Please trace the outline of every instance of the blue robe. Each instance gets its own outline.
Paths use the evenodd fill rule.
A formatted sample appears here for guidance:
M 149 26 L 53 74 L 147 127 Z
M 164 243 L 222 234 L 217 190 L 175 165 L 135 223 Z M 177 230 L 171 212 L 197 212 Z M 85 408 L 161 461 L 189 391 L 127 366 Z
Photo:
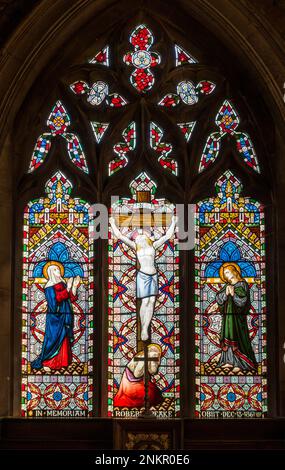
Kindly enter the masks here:
M 45 330 L 45 334 L 41 353 L 39 357 L 30 364 L 33 369 L 41 369 L 45 360 L 51 359 L 57 355 L 60 350 L 63 340 L 67 336 L 72 344 L 74 339 L 73 334 L 73 317 L 71 303 L 69 298 L 58 303 L 56 299 L 56 294 L 54 286 L 50 286 L 45 289 L 45 295 L 47 302 L 46 325 Z

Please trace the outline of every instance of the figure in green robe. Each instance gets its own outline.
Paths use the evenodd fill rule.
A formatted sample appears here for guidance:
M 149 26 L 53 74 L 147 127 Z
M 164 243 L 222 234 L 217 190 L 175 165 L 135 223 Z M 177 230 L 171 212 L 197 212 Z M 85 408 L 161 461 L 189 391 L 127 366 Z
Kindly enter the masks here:
M 256 369 L 257 365 L 255 356 L 252 348 L 247 321 L 247 317 L 250 307 L 250 296 L 249 287 L 246 281 L 241 277 L 240 268 L 236 263 L 224 263 L 220 270 L 220 277 L 225 282 L 225 286 L 221 290 L 216 296 L 216 300 L 223 317 L 220 335 L 220 345 L 222 350 L 220 358 L 217 365 L 224 368 L 228 367 L 232 367 L 234 372 Z

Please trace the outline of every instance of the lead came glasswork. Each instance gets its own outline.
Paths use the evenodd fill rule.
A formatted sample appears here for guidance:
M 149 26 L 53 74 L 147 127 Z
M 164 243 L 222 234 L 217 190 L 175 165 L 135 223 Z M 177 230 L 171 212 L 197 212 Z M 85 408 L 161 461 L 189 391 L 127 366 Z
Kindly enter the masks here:
M 149 408 L 159 419 L 180 417 L 179 255 L 175 205 L 156 196 L 161 184 L 186 202 L 192 193 L 188 178 L 190 171 L 196 193 L 199 187 L 195 155 L 212 106 L 208 110 L 207 102 L 214 102 L 216 86 L 219 95 L 222 82 L 219 71 L 208 74 L 215 77 L 215 83 L 202 76 L 198 62 L 187 49 L 171 42 L 167 55 L 167 29 L 160 32 L 156 43 L 152 31 L 143 23 L 135 27 L 120 49 L 120 57 L 113 55 L 113 35 L 102 45 L 101 36 L 91 58 L 85 60 L 81 75 L 77 75 L 80 64 L 73 68 L 69 85 L 70 110 L 79 111 L 76 118 L 81 129 L 88 126 L 88 163 L 93 165 L 91 179 L 80 172 L 89 172 L 80 137 L 72 132 L 72 121 L 66 106 L 61 100 L 56 101 L 45 123 L 47 127 L 36 140 L 28 172 L 32 173 L 42 166 L 39 176 L 56 164 L 62 167 L 74 165 L 71 175 L 78 184 L 74 191 L 93 189 L 103 200 L 128 179 L 130 195 L 119 199 L 110 207 L 108 249 L 108 314 L 104 307 L 97 321 L 100 328 L 104 314 L 108 315 L 108 338 L 101 338 L 108 346 L 108 405 L 101 413 L 112 418 L 136 418 L 144 411 L 146 394 Z M 195 399 L 196 418 L 262 418 L 267 416 L 266 314 L 265 289 L 264 208 L 258 201 L 243 195 L 242 184 L 228 169 L 216 182 L 215 195 L 196 204 L 195 266 L 188 266 L 195 274 L 195 358 L 185 352 L 183 360 L 195 361 L 195 386 L 189 392 Z M 101 367 L 102 360 L 93 356 L 94 337 L 93 280 L 94 256 L 90 228 L 89 203 L 71 195 L 72 184 L 56 166 L 53 176 L 46 183 L 44 195 L 29 202 L 24 214 L 22 333 L 22 417 L 93 417 L 101 405 L 93 388 L 98 376 L 92 367 Z M 244 165 L 251 178 L 261 171 L 250 134 L 240 130 L 242 122 L 233 102 L 226 98 L 218 106 L 213 130 L 202 142 L 198 173 L 205 171 L 218 159 L 224 141 L 234 141 L 234 159 Z M 69 163 L 57 152 L 50 152 L 55 140 L 63 141 Z M 153 167 L 159 185 L 143 170 L 144 162 Z M 123 86 L 122 73 L 129 77 L 129 88 Z M 32 175 L 28 175 L 29 187 L 36 187 Z M 98 287 L 100 295 L 106 290 L 102 281 Z M 126 53 L 128 39 L 133 49 Z M 186 193 L 182 187 L 187 174 Z M 49 153 L 55 162 L 48 162 Z
M 158 161 L 163 168 L 169 171 L 177 177 L 178 171 L 178 164 L 176 160 L 168 155 L 172 152 L 173 146 L 169 143 L 162 142 L 163 135 L 163 131 L 156 123 L 152 122 L 150 124 L 150 146 L 159 156 Z
M 185 80 L 178 83 L 176 90 L 177 90 L 177 94 L 169 93 L 162 98 L 158 103 L 159 106 L 163 106 L 167 108 L 175 107 L 181 102 L 189 106 L 194 105 L 198 103 L 200 94 L 204 95 L 208 95 L 212 93 L 215 89 L 216 85 L 212 82 L 206 80 L 200 81 L 196 86 L 191 80 Z
M 72 123 L 66 109 L 61 101 L 57 101 L 52 110 L 48 118 L 46 123 L 49 128 L 50 132 L 46 132 L 39 136 L 32 155 L 29 168 L 29 173 L 31 173 L 40 167 L 45 161 L 51 147 L 53 138 L 59 136 L 66 140 L 68 154 L 73 164 L 86 173 L 88 173 L 88 169 L 86 160 L 79 137 L 75 134 L 66 131 Z
M 195 58 L 184 49 L 176 44 L 174 47 L 175 53 L 175 63 L 176 67 L 186 64 L 193 64 L 198 62 Z
M 140 93 L 144 93 L 150 90 L 153 86 L 155 79 L 151 69 L 159 64 L 161 60 L 160 54 L 150 51 L 150 49 L 154 41 L 154 38 L 150 30 L 143 24 L 136 27 L 131 34 L 130 39 L 130 43 L 134 46 L 134 51 L 126 53 L 123 58 L 126 65 L 135 67 L 135 70 L 131 73 L 130 80 L 133 87 Z
M 191 122 L 177 123 L 177 125 L 181 130 L 185 138 L 186 142 L 190 142 L 188 141 L 190 140 L 195 126 L 197 122 L 195 121 Z
M 242 195 L 242 184 L 230 171 L 226 171 L 216 184 L 216 196 L 200 202 L 197 206 L 196 221 L 195 276 L 195 295 L 196 389 L 196 417 L 201 418 L 261 418 L 266 416 L 267 408 L 266 351 L 266 326 L 264 217 L 263 206 L 253 199 Z
M 134 150 L 136 146 L 136 122 L 132 122 L 122 131 L 123 142 L 116 143 L 113 147 L 114 152 L 117 156 L 109 162 L 109 176 L 113 175 L 115 172 L 119 171 L 125 167 L 128 163 L 128 158 L 127 156 L 129 152 Z
M 120 237 L 125 236 L 132 240 L 139 236 L 141 231 L 147 233 L 151 244 L 167 233 L 175 210 L 174 206 L 164 199 L 155 199 L 156 185 L 144 171 L 130 184 L 132 198 L 123 198 L 113 205 L 111 212 L 112 222 L 119 231 L 119 240 L 111 227 L 109 237 L 109 321 L 108 416 L 125 418 L 136 417 L 141 413 L 144 405 L 144 365 L 136 361 L 142 357 L 144 346 L 142 339 L 145 333 L 142 328 L 140 309 L 145 296 L 144 289 L 149 289 L 149 295 L 155 296 L 155 306 L 150 325 L 150 335 L 147 340 L 148 354 L 158 361 L 150 366 L 149 398 L 152 412 L 159 417 L 168 418 L 179 416 L 180 404 L 179 359 L 179 265 L 178 242 L 175 234 L 168 239 L 157 249 L 155 258 L 157 286 L 153 274 L 151 282 L 147 274 L 147 281 L 138 277 L 136 251 L 129 247 Z M 132 228 L 125 224 L 132 219 Z M 142 209 L 148 211 L 143 217 Z
M 107 83 L 102 81 L 96 81 L 90 86 L 85 82 L 81 80 L 71 83 L 70 88 L 73 93 L 79 95 L 87 95 L 86 99 L 88 103 L 92 106 L 99 106 L 106 102 L 107 106 L 118 108 L 125 106 L 127 102 L 122 96 L 117 93 L 109 93 L 109 87 Z
M 72 185 L 61 172 L 57 172 L 46 184 L 46 196 L 31 201 L 25 209 L 24 218 L 23 270 L 22 331 L 22 416 L 35 417 L 84 417 L 91 416 L 93 408 L 93 368 L 92 364 L 93 354 L 93 250 L 88 230 L 90 222 L 88 211 L 89 205 L 84 201 L 70 196 Z
M 96 142 L 99 144 L 103 138 L 109 126 L 109 123 L 104 123 L 92 121 L 90 123 L 93 131 Z
M 236 146 L 238 151 L 243 157 L 244 162 L 252 169 L 260 174 L 259 164 L 253 144 L 248 134 L 243 132 L 236 132 L 240 122 L 238 114 L 231 103 L 227 99 L 223 103 L 216 116 L 215 123 L 219 128 L 218 132 L 212 132 L 208 137 L 202 153 L 199 168 L 199 172 L 201 172 L 207 168 L 218 158 L 222 140 L 227 134 L 232 136 L 236 142 Z
M 88 60 L 89 63 L 94 64 L 98 64 L 103 65 L 107 67 L 109 67 L 110 63 L 109 58 L 109 46 L 105 46 L 103 49 L 98 52 L 95 56 Z
M 195 85 L 192 82 L 188 80 L 189 81 L 184 81 L 180 82 L 177 86 L 177 92 L 183 102 L 184 103 L 188 105 L 192 105 L 198 102 L 198 98 Z

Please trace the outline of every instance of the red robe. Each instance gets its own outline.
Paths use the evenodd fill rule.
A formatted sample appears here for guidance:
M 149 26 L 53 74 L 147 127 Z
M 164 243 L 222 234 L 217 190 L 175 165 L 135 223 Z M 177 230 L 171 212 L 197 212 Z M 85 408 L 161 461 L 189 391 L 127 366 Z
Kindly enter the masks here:
M 43 365 L 51 368 L 52 369 L 58 370 L 63 367 L 67 367 L 71 364 L 72 360 L 72 354 L 70 340 L 68 336 L 65 336 L 60 348 L 56 356 L 55 356 L 50 359 L 43 361 Z M 77 299 L 77 295 L 75 297 L 71 291 L 68 292 L 64 283 L 59 283 L 54 285 L 56 302 L 60 303 L 65 300 L 70 299 L 72 303 Z
M 120 385 L 119 389 L 117 393 L 114 398 L 114 406 L 117 407 L 139 408 L 144 406 L 145 392 L 144 381 L 144 377 L 136 378 L 130 370 L 126 366 Z M 162 402 L 163 398 L 160 389 L 153 382 L 149 381 L 148 386 L 148 391 L 150 406 L 155 406 Z

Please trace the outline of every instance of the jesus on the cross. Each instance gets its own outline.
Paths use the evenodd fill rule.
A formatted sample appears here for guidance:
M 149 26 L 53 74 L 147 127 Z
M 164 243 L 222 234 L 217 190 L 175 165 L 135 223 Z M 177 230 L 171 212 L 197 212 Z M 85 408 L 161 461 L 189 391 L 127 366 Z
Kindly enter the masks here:
M 137 299 L 141 299 L 140 315 L 141 327 L 141 340 L 146 342 L 149 338 L 149 328 L 154 312 L 156 298 L 158 294 L 158 275 L 155 263 L 155 258 L 157 250 L 174 235 L 177 220 L 177 216 L 172 216 L 172 221 L 165 234 L 155 241 L 152 241 L 147 231 L 142 229 L 138 229 L 138 234 L 134 240 L 123 234 L 121 232 L 117 226 L 113 217 L 110 218 L 110 223 L 114 236 L 122 241 L 133 250 L 135 251 L 137 259 L 139 263 L 139 269 L 136 276 L 136 291 Z

